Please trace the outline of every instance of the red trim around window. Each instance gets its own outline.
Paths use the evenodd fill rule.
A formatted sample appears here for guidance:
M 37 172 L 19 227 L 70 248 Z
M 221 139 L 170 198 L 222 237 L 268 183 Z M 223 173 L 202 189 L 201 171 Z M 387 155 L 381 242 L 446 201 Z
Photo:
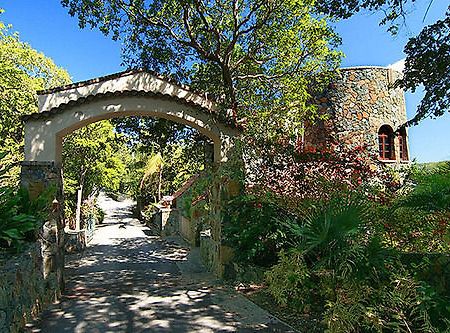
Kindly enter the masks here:
M 394 140 L 393 131 L 391 127 L 387 125 L 382 125 L 384 126 L 381 126 L 378 132 L 379 150 L 379 158 L 382 160 L 394 160 L 395 158 Z

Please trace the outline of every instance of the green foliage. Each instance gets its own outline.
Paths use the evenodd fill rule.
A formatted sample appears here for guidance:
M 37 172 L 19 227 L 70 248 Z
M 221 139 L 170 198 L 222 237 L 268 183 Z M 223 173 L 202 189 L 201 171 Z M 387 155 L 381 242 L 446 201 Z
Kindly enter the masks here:
M 20 242 L 24 240 L 29 232 L 35 231 L 38 227 L 38 220 L 35 216 L 24 213 L 21 212 L 21 205 L 23 192 L 18 193 L 9 187 L 0 187 L 0 247 L 6 247 L 16 249 L 20 248 Z
M 406 193 L 396 197 L 391 202 L 380 207 L 381 223 L 380 227 L 386 238 L 388 244 L 403 251 L 432 252 L 448 252 L 450 248 L 450 163 L 446 162 L 432 169 L 420 168 L 413 172 L 409 181 L 412 185 L 407 186 Z
M 288 306 L 300 311 L 307 311 L 313 301 L 312 296 L 312 290 L 314 282 L 310 278 L 310 272 L 303 258 L 303 254 L 299 251 L 293 250 L 287 253 L 282 249 L 279 254 L 279 261 L 266 273 L 265 278 L 268 285 L 268 290 L 279 304 L 283 306 Z
M 450 210 L 450 162 L 446 162 L 430 170 L 425 169 L 418 172 L 413 176 L 413 181 L 416 183 L 413 190 L 404 198 L 400 199 L 400 205 L 404 207 L 413 207 L 429 213 L 441 212 Z
M 127 166 L 126 174 L 122 181 L 120 190 L 140 200 L 142 205 L 141 209 L 158 201 L 162 195 L 171 195 L 177 190 L 193 175 L 199 173 L 205 166 L 205 148 L 209 143 L 208 139 L 195 130 L 184 125 L 163 119 L 131 117 L 122 119 L 116 119 L 112 121 L 117 132 L 127 139 L 127 147 L 131 155 L 126 162 Z M 156 159 L 152 163 L 152 158 Z
M 395 250 L 384 246 L 380 239 L 383 235 L 378 232 L 375 221 L 377 206 L 371 207 L 371 203 L 351 193 L 341 193 L 340 197 L 334 197 L 314 205 L 305 201 L 299 226 L 290 225 L 296 240 L 295 248 L 286 253 L 280 253 L 279 262 L 265 275 L 269 291 L 281 305 L 304 311 L 314 308 L 323 313 L 323 320 L 328 332 L 439 332 L 450 329 L 450 298 L 445 282 L 449 277 L 449 271 L 432 269 L 437 261 L 425 260 L 415 263 Z M 422 190 L 417 186 L 420 199 L 424 198 Z
M 41 90 L 70 83 L 70 78 L 67 72 L 61 68 L 56 66 L 51 59 L 34 49 L 28 44 L 20 40 L 18 33 L 12 32 L 10 26 L 7 27 L 0 21 L 0 149 L 6 151 L 10 152 L 9 157 L 13 162 L 18 162 L 23 159 L 21 151 L 23 144 L 23 125 L 20 117 L 23 115 L 37 112 L 37 103 L 36 90 Z M 10 178 L 10 182 L 16 182 L 18 177 L 18 169 L 17 167 L 10 171 L 14 177 Z
M 10 185 L 6 181 L 9 177 L 8 172 L 13 166 L 0 163 L 0 247 L 10 249 L 14 251 L 19 250 L 21 245 L 24 240 L 35 240 L 37 230 L 46 217 L 49 208 L 48 206 L 54 194 L 54 189 L 50 188 L 35 200 L 30 200 L 28 193 L 24 190 L 18 190 Z M 0 151 L 0 162 L 6 159 L 7 153 Z
M 306 209 L 302 219 L 302 223 L 297 232 L 299 237 L 299 242 L 298 247 L 302 250 L 305 255 L 323 256 L 332 257 L 343 247 L 347 246 L 348 242 L 363 232 L 363 228 L 367 225 L 368 217 L 368 207 L 364 205 L 361 201 L 353 198 L 352 197 L 335 197 L 323 203 L 312 205 Z
M 184 216 L 191 219 L 194 217 L 195 219 L 194 213 L 195 209 L 196 211 L 203 210 L 204 213 L 209 210 L 207 199 L 211 196 L 211 191 L 213 179 L 214 176 L 210 174 L 206 171 L 204 171 L 198 175 L 194 182 L 187 191 L 183 193 L 181 197 L 178 199 L 180 201 L 179 208 L 181 208 L 180 213 Z M 203 221 L 196 220 L 196 224 L 201 224 Z
M 108 191 L 117 191 L 121 185 L 122 176 L 125 172 L 125 165 L 123 161 L 129 156 L 127 149 L 121 137 L 114 132 L 114 128 L 109 121 L 102 121 L 87 126 L 77 130 L 64 138 L 63 148 L 64 183 L 66 195 L 66 203 L 68 207 L 74 208 L 76 204 L 76 192 L 78 188 L 83 187 L 83 200 L 95 194 L 101 189 Z
M 436 289 L 424 282 L 416 279 L 412 273 L 398 261 L 394 261 L 394 264 L 385 278 L 368 281 L 360 280 L 345 280 L 336 285 L 336 297 L 327 301 L 324 317 L 329 332 L 347 332 L 351 331 L 386 332 L 443 332 L 450 329 L 449 322 L 450 314 L 447 303 L 448 299 L 436 293 Z
M 315 12 L 312 0 L 269 1 L 265 0 L 223 1 L 186 1 L 170 0 L 134 1 L 132 7 L 125 1 L 61 0 L 72 16 L 77 16 L 81 27 L 90 26 L 125 42 L 124 53 L 125 62 L 133 67 L 148 68 L 167 75 L 172 75 L 183 83 L 189 84 L 193 87 L 222 97 L 224 111 L 231 110 L 235 120 L 245 120 L 254 135 L 273 135 L 280 130 L 290 132 L 297 128 L 300 120 L 305 114 L 313 116 L 316 110 L 309 103 L 311 94 L 326 87 L 333 72 L 339 65 L 341 53 L 335 49 L 340 40 L 326 22 L 326 18 Z
M 410 90 L 413 92 L 422 85 L 426 93 L 418 106 L 416 114 L 409 122 L 409 124 L 418 124 L 419 121 L 427 117 L 438 117 L 450 111 L 450 38 L 450 5 L 444 19 L 426 27 L 421 31 L 419 35 L 410 39 L 405 47 L 404 51 L 406 55 L 404 76 L 397 84 L 406 90 Z
M 164 167 L 164 162 L 160 153 L 157 153 L 152 156 L 150 156 L 144 168 L 143 172 L 143 176 L 141 182 L 141 189 L 142 189 L 145 182 L 148 178 L 162 171 L 163 165 Z
M 281 249 L 286 248 L 295 241 L 291 227 L 297 223 L 295 216 L 294 216 L 278 205 L 270 194 L 260 197 L 248 194 L 236 197 L 228 202 L 226 208 L 226 216 L 224 222 L 223 230 L 226 241 L 230 246 L 236 250 L 237 259 L 246 262 L 252 263 L 263 266 L 271 266 L 276 260 L 277 254 Z

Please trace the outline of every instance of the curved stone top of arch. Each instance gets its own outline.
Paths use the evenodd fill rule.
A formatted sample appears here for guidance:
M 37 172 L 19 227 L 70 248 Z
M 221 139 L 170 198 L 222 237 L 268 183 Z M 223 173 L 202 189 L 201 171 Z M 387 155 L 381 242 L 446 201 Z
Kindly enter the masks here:
M 191 126 L 210 138 L 214 143 L 214 161 L 219 162 L 226 161 L 234 138 L 241 132 L 234 124 L 231 117 L 220 115 L 216 103 L 206 95 L 193 91 L 188 87 L 144 70 L 131 70 L 90 80 L 38 92 L 39 112 L 24 116 L 25 126 L 25 160 L 33 162 L 48 161 L 61 162 L 62 139 L 67 134 L 90 123 L 101 120 L 125 116 L 151 116 L 164 118 Z
M 24 121 L 35 119 L 42 119 L 48 117 L 78 103 L 84 103 L 86 99 L 101 96 L 111 96 L 123 94 L 145 94 L 168 98 L 172 98 L 181 103 L 197 107 L 207 113 L 218 114 L 218 109 L 213 99 L 205 93 L 201 93 L 193 91 L 187 86 L 179 83 L 174 80 L 163 77 L 153 72 L 145 70 L 130 70 L 121 72 L 56 88 L 38 91 L 38 100 L 39 112 L 23 116 Z M 229 125 L 233 125 L 231 118 L 225 120 Z

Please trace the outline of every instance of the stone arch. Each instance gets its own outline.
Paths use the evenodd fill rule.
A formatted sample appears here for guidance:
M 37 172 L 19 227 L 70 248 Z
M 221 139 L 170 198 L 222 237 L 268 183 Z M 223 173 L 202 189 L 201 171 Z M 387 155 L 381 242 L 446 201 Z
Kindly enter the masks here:
M 23 117 L 24 123 L 25 144 L 24 148 L 25 160 L 22 164 L 21 179 L 22 186 L 28 190 L 31 198 L 39 194 L 48 186 L 55 185 L 57 190 L 48 222 L 48 230 L 52 230 L 44 252 L 49 254 L 44 260 L 52 263 L 47 266 L 55 270 L 59 289 L 64 287 L 64 213 L 61 205 L 64 201 L 62 187 L 61 158 L 63 137 L 73 131 L 94 122 L 117 117 L 132 116 L 150 116 L 164 118 L 193 127 L 214 142 L 214 163 L 226 162 L 233 148 L 234 138 L 241 133 L 227 117 L 220 116 L 215 103 L 205 95 L 194 92 L 187 87 L 149 72 L 140 70 L 131 70 L 54 89 L 38 92 L 39 112 Z
M 180 85 L 145 71 L 128 71 L 113 75 L 40 92 L 39 97 L 39 112 L 25 117 L 25 162 L 53 162 L 59 166 L 61 159 L 61 150 L 63 137 L 74 130 L 97 121 L 119 117 L 130 116 L 151 116 L 167 119 L 193 127 L 213 141 L 214 145 L 214 163 L 225 162 L 233 145 L 233 140 L 239 133 L 230 120 L 221 118 L 214 103 L 206 96 L 191 91 L 188 87 Z

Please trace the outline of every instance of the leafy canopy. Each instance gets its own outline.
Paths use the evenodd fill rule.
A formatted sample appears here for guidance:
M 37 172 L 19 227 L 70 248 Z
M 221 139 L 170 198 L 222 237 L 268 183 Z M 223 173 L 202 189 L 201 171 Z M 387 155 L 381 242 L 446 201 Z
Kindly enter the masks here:
M 72 16 L 77 16 L 81 27 L 91 26 L 114 38 L 124 40 L 124 60 L 131 67 L 138 66 L 154 70 L 166 75 L 172 75 L 179 80 L 201 90 L 213 93 L 223 102 L 224 109 L 229 109 L 237 120 L 271 129 L 282 127 L 295 128 L 304 112 L 315 112 L 308 102 L 313 90 L 322 88 L 339 64 L 341 53 L 334 49 L 341 41 L 322 17 L 315 13 L 312 0 L 229 0 L 223 1 L 201 0 L 134 0 L 130 1 L 118 0 L 97 1 L 93 0 L 61 0 Z
M 408 121 L 409 126 L 417 124 L 423 119 L 429 117 L 439 117 L 450 111 L 450 5 L 444 18 L 426 27 L 416 36 L 410 38 L 404 49 L 406 55 L 404 77 L 396 83 L 400 87 L 413 92 L 423 84 L 425 94 L 413 118 Z M 318 0 L 316 5 L 318 10 L 338 18 L 348 18 L 362 10 L 377 11 L 383 11 L 385 15 L 379 25 L 388 25 L 388 31 L 394 35 L 398 33 L 400 26 L 404 23 L 411 8 L 417 0 Z M 433 0 L 429 0 L 428 10 L 433 4 Z
M 20 40 L 18 33 L 11 31 L 11 27 L 0 21 L 0 148 L 9 152 L 9 158 L 16 162 L 21 160 L 20 149 L 23 143 L 23 133 L 22 122 L 19 117 L 22 115 L 37 112 L 36 91 L 66 84 L 70 82 L 70 78 L 67 72 L 63 69 L 55 65 L 51 59 L 34 49 L 28 44 Z

